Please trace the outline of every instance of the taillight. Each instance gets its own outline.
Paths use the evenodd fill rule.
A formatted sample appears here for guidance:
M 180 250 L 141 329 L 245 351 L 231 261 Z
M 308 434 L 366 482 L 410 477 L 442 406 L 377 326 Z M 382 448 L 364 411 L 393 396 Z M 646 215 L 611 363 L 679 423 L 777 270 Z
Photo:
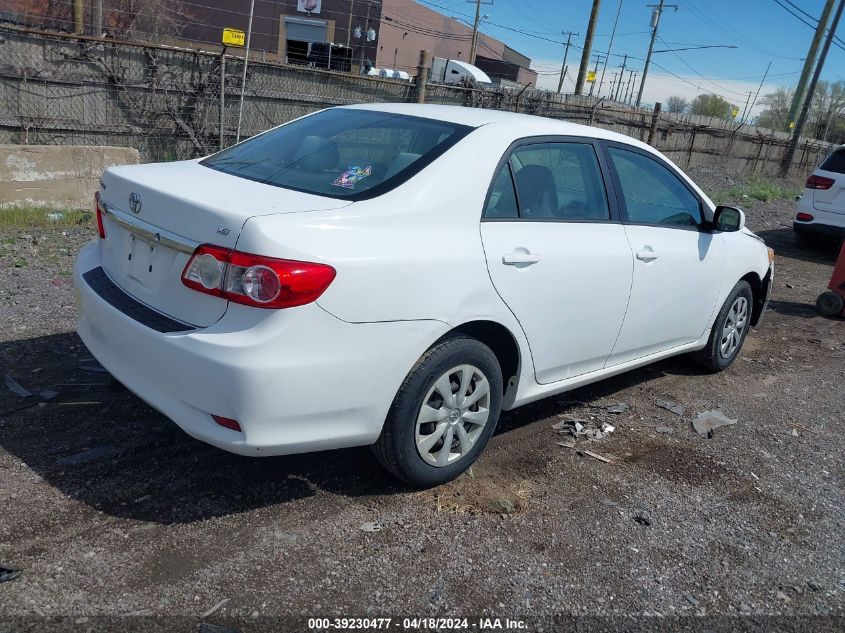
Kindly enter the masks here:
M 808 213 L 803 212 L 799 212 L 796 216 L 796 219 L 799 221 L 808 222 L 813 220 L 814 216 Z
M 204 293 L 222 297 L 230 301 L 263 308 L 285 308 L 298 306 L 313 302 L 325 291 L 335 278 L 336 272 L 333 267 L 323 264 L 273 258 L 235 251 L 212 245 L 204 244 L 197 248 L 182 273 L 182 281 L 188 287 Z
M 102 216 L 102 212 L 99 200 L 100 199 L 99 192 L 95 192 L 95 211 L 97 223 L 98 232 L 100 239 L 105 239 L 105 234 Z
M 835 180 L 830 178 L 815 175 L 811 175 L 806 182 L 805 188 L 819 190 L 828 190 L 835 184 Z

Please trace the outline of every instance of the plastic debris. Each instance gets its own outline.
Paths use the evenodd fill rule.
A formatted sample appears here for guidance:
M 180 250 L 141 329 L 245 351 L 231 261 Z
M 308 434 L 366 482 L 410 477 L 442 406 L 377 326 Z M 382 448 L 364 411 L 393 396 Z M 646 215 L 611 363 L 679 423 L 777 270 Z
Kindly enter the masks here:
M 665 409 L 680 416 L 684 415 L 686 411 L 686 407 L 671 401 L 665 400 L 658 400 L 654 403 L 659 407 Z
M 624 403 L 618 403 L 613 405 L 606 407 L 606 412 L 613 414 L 619 414 L 623 413 L 628 410 L 628 405 Z
M 574 448 L 576 444 L 576 440 L 568 440 L 570 441 L 558 442 L 557 443 L 558 445 L 565 448 Z
M 0 582 L 5 582 L 14 580 L 22 574 L 22 570 L 18 568 L 8 565 L 0 563 Z
M 641 515 L 637 515 L 632 519 L 638 524 L 646 527 L 651 525 L 651 521 L 645 516 Z
M 10 376 L 8 373 L 5 377 L 5 385 L 14 393 L 22 398 L 26 398 L 35 395 L 24 387 Z
M 65 214 L 60 212 L 54 212 L 46 214 L 47 219 L 51 220 L 52 221 L 57 221 L 63 219 L 65 216 Z
M 722 410 L 710 410 L 698 413 L 692 423 L 694 429 L 698 434 L 703 436 L 712 437 L 714 430 L 721 427 L 736 424 L 738 420 L 729 418 L 722 413 Z
M 383 528 L 379 523 L 375 522 L 365 522 L 361 524 L 360 529 L 365 532 L 380 532 Z

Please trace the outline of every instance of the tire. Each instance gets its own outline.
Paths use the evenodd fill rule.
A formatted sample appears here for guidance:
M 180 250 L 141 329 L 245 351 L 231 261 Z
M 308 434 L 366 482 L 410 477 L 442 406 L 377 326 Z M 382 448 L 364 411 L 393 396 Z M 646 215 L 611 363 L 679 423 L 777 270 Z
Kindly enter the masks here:
M 753 293 L 748 282 L 741 280 L 736 284 L 724 303 L 715 320 L 706 346 L 701 350 L 691 355 L 694 361 L 709 371 L 715 373 L 725 370 L 734 362 L 751 327 L 751 320 L 753 305 Z
M 842 313 L 845 308 L 845 299 L 840 295 L 832 291 L 826 291 L 819 295 L 816 301 L 816 307 L 818 312 L 824 316 L 834 316 Z
M 480 341 L 463 335 L 458 335 L 439 341 L 420 358 L 405 379 L 393 401 L 380 436 L 371 448 L 381 465 L 394 476 L 416 488 L 429 488 L 453 480 L 471 466 L 494 432 L 500 414 L 503 389 L 502 373 L 495 354 Z M 469 395 L 457 401 L 459 392 Z M 448 388 L 452 399 L 442 393 Z M 445 446 L 447 439 L 451 439 L 448 451 Z M 459 405 L 472 400 L 468 407 Z

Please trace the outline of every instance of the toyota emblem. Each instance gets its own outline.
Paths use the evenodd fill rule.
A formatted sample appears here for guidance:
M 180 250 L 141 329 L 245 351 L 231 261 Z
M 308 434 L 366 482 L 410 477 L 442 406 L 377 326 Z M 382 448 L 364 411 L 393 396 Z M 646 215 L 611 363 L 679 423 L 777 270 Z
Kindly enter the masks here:
M 141 196 L 136 192 L 132 192 L 129 197 L 129 207 L 132 212 L 136 214 L 140 213 L 142 206 L 142 201 Z

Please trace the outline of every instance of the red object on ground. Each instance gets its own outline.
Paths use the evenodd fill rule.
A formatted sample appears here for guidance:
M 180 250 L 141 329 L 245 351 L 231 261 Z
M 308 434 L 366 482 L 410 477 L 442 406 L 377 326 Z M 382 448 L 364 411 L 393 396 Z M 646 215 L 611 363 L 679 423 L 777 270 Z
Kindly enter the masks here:
M 845 317 L 845 241 L 843 241 L 835 266 L 828 285 L 829 291 L 821 294 L 817 300 L 816 304 L 819 311 L 826 316 L 833 316 L 837 314 L 841 316 Z

